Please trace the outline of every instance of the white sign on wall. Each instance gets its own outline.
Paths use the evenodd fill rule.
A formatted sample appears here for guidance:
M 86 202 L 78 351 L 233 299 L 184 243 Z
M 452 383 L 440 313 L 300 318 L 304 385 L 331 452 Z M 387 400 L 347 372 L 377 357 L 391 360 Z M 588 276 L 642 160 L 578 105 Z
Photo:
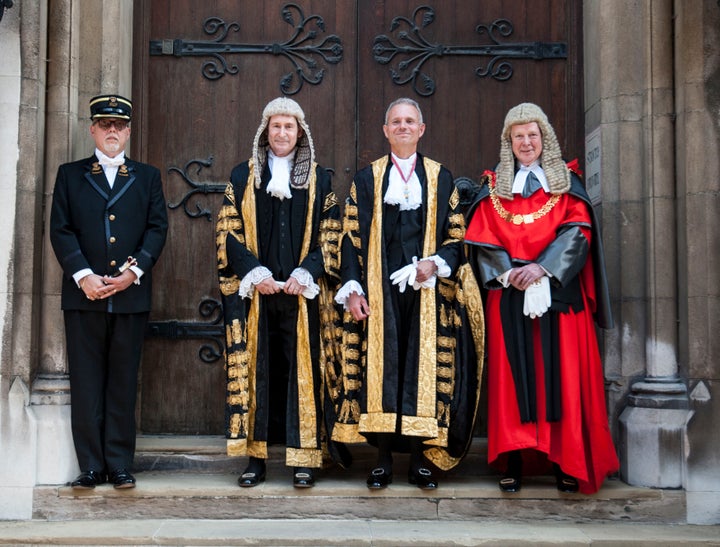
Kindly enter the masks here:
M 598 205 L 601 201 L 601 128 L 599 127 L 586 135 L 585 143 L 585 152 L 586 150 L 585 165 L 586 170 L 585 177 L 585 184 L 587 192 L 593 205 Z

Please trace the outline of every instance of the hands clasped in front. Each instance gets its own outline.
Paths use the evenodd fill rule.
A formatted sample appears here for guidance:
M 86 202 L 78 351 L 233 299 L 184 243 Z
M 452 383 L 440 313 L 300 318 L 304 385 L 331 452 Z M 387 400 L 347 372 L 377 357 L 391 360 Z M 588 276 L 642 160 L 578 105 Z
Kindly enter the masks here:
M 271 277 L 269 277 L 256 284 L 255 286 L 259 293 L 263 295 L 270 295 L 277 294 L 282 292 L 288 295 L 297 296 L 301 295 L 307 299 L 314 299 L 319 292 L 319 287 L 304 284 L 298 279 L 291 275 L 287 281 L 278 281 Z
M 306 287 L 299 283 L 295 278 L 291 277 L 286 282 L 277 282 L 273 277 L 269 277 L 254 285 L 260 294 L 267 295 L 276 294 L 282 292 L 289 295 L 297 295 L 302 294 Z
M 540 317 L 548 310 L 551 304 L 551 298 L 549 280 L 544 269 L 536 263 L 532 263 L 521 267 L 515 268 L 511 271 L 508 280 L 510 284 L 518 290 L 525 291 L 523 313 L 533 319 Z
M 81 281 L 81 288 L 89 300 L 101 300 L 112 296 L 128 288 L 136 280 L 136 275 L 132 271 L 128 270 L 116 277 L 102 276 L 95 274 L 91 274 L 85 277 Z

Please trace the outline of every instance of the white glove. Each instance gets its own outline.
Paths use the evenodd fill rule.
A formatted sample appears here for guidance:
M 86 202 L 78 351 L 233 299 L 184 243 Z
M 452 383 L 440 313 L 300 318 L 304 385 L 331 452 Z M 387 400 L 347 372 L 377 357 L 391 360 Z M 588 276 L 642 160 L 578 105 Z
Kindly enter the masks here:
M 523 311 L 524 315 L 528 316 L 532 319 L 542 316 L 549 308 L 551 304 L 551 298 L 549 280 L 548 276 L 543 276 L 529 287 L 525 290 Z
M 394 285 L 399 285 L 399 290 L 403 294 L 408 284 L 414 287 L 417 270 L 417 257 L 413 257 L 413 262 L 410 264 L 399 269 L 391 274 L 390 279 Z

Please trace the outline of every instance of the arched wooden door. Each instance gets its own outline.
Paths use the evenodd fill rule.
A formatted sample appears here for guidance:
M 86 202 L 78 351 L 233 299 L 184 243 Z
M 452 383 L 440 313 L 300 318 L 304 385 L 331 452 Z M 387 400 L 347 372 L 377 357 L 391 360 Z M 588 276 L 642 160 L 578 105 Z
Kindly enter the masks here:
M 133 99 L 136 107 L 131 148 L 132 156 L 157 166 L 163 172 L 166 197 L 171 207 L 168 243 L 156 268 L 151 332 L 145 346 L 140 387 L 139 430 L 147 434 L 219 434 L 223 432 L 224 380 L 219 294 L 216 284 L 214 222 L 231 167 L 248 158 L 264 104 L 279 95 L 289 95 L 302 105 L 311 129 L 319 163 L 333 170 L 335 188 L 341 199 L 346 195 L 354 172 L 387 151 L 381 125 L 387 103 L 403 95 L 420 102 L 427 126 L 420 150 L 448 167 L 456 177 L 474 178 L 496 162 L 503 117 L 509 108 L 522 101 L 537 102 L 548 112 L 567 157 L 583 157 L 582 44 L 580 3 L 572 1 L 446 1 L 426 4 L 404 0 L 266 0 L 262 2 L 229 0 L 135 0 Z

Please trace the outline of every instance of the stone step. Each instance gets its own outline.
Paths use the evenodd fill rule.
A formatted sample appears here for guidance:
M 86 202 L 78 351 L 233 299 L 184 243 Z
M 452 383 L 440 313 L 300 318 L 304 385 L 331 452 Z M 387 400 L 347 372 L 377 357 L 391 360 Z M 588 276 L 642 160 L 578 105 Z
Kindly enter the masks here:
M 226 442 L 224 437 L 216 436 L 158 436 L 145 435 L 138 437 L 134 467 L 134 471 L 183 471 L 203 473 L 231 472 L 240 473 L 247 463 L 247 458 L 228 457 L 226 453 Z M 460 466 L 464 474 L 481 475 L 490 475 L 494 474 L 487 464 L 487 444 L 485 438 L 476 438 Z M 353 458 L 353 467 L 360 466 L 367 470 L 375 464 L 376 450 L 372 446 L 360 444 L 348 446 Z M 271 472 L 284 469 L 284 448 L 280 446 L 269 446 L 268 468 Z M 395 456 L 399 465 L 403 465 L 408 456 L 401 454 Z
M 0 545 L 107 546 L 127 545 L 206 546 L 259 546 L 334 547 L 338 546 L 377 547 L 502 546 L 539 546 L 584 547 L 594 545 L 633 547 L 717 546 L 720 535 L 720 526 L 622 523 L 492 522 L 482 520 L 444 521 L 440 527 L 436 521 L 348 520 L 260 520 L 256 519 L 224 520 L 181 519 L 177 520 L 143 519 L 135 520 L 93 520 L 67 522 L 30 521 L 0 522 Z
M 37 486 L 34 492 L 34 519 L 51 520 L 113 519 L 317 519 L 328 520 L 377 519 L 413 522 L 418 520 L 429 521 L 580 522 L 685 523 L 685 493 L 681 490 L 665 490 L 631 487 L 618 480 L 608 480 L 600 491 L 594 495 L 564 494 L 557 491 L 552 477 L 527 477 L 519 494 L 502 494 L 497 487 L 497 477 L 484 465 L 484 440 L 476 441 L 466 459 L 455 470 L 440 475 L 440 487 L 433 491 L 423 491 L 407 483 L 407 456 L 396 457 L 394 483 L 387 489 L 371 492 L 365 485 L 366 474 L 374 461 L 372 449 L 360 446 L 352 448 L 355 461 L 349 469 L 329 467 L 318 472 L 316 487 L 309 489 L 294 489 L 291 482 L 291 469 L 283 465 L 281 448 L 272 447 L 267 480 L 254 488 L 239 488 L 235 480 L 245 464 L 245 458 L 227 458 L 224 453 L 224 440 L 215 438 L 142 438 L 138 444 L 137 489 L 116 490 L 106 484 L 89 491 L 77 491 L 67 486 Z

